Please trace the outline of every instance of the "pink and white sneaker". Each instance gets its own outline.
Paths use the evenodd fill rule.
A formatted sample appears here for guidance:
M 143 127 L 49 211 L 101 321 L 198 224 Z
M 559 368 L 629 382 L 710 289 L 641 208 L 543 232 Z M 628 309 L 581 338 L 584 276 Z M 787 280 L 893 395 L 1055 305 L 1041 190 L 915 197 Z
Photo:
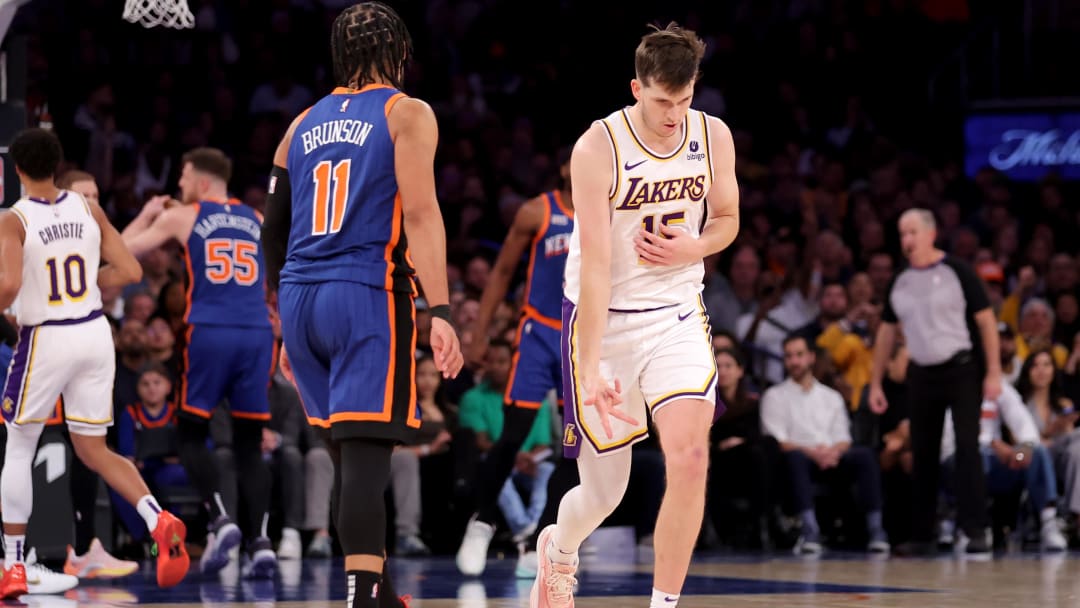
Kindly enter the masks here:
M 573 590 L 577 582 L 575 576 L 577 569 L 577 560 L 571 565 L 559 563 L 551 560 L 549 553 L 552 536 L 556 526 L 554 524 L 546 527 L 539 535 L 537 543 L 537 573 L 530 597 L 530 608 L 574 608 Z
M 68 556 L 63 570 L 65 574 L 87 579 L 108 579 L 121 578 L 132 574 L 138 570 L 139 566 L 137 562 L 118 559 L 108 553 L 98 539 L 94 537 L 86 554 L 78 557 L 72 547 L 68 545 Z

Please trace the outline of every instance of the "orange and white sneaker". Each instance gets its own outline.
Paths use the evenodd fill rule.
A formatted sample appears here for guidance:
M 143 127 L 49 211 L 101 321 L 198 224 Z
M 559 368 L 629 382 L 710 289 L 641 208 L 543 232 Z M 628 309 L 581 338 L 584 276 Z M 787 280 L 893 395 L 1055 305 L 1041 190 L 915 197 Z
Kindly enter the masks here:
M 24 564 L 18 563 L 9 568 L 4 570 L 2 580 L 0 580 L 0 599 L 16 599 L 28 593 L 26 569 Z
M 182 521 L 167 511 L 162 511 L 159 516 L 158 523 L 152 534 L 155 543 L 153 550 L 157 557 L 157 581 L 159 586 L 163 588 L 175 586 L 186 576 L 191 562 L 185 546 L 186 534 L 186 527 Z
M 138 570 L 139 564 L 134 561 L 121 560 L 114 557 L 105 550 L 99 539 L 94 538 L 91 543 L 87 552 L 81 556 L 77 555 L 71 545 L 67 546 L 67 558 L 63 569 L 64 573 L 84 579 L 112 579 L 125 577 L 132 574 Z
M 574 608 L 573 590 L 577 582 L 575 576 L 577 569 L 577 561 L 573 564 L 564 564 L 552 561 L 549 555 L 549 549 L 555 525 L 548 525 L 540 534 L 537 543 L 537 574 L 530 596 L 530 608 Z

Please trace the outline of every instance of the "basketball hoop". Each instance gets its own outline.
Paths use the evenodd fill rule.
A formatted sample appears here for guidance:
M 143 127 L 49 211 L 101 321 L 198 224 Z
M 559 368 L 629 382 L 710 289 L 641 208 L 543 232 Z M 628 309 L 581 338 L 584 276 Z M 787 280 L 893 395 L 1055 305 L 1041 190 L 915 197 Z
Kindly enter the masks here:
M 178 29 L 186 29 L 193 28 L 195 24 L 194 16 L 188 6 L 187 0 L 126 0 L 123 18 L 131 23 L 138 23 L 147 28 L 161 26 Z

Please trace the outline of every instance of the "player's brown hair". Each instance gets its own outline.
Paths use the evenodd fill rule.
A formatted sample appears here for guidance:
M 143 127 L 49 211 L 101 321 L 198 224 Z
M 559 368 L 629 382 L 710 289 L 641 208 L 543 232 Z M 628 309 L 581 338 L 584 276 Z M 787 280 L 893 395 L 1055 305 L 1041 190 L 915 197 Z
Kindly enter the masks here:
M 193 169 L 219 178 L 226 182 L 231 179 L 232 161 L 219 149 L 207 147 L 200 147 L 187 152 L 182 158 L 181 168 L 190 162 Z
M 63 189 L 69 189 L 75 182 L 90 181 L 96 181 L 94 176 L 87 172 L 79 170 L 69 170 L 59 176 L 56 180 L 57 187 Z
M 654 31 L 643 36 L 635 52 L 635 64 L 636 78 L 646 86 L 656 84 L 668 90 L 676 90 L 681 89 L 697 81 L 700 76 L 700 64 L 705 52 L 705 44 L 695 32 L 678 26 L 676 22 L 671 22 L 663 29 L 651 24 Z
M 331 50 L 335 78 L 339 86 L 359 88 L 371 83 L 377 77 L 384 79 L 398 89 L 402 89 L 405 63 L 412 53 L 411 38 L 402 18 L 390 7 L 380 2 L 371 1 L 358 3 L 344 10 L 333 22 L 331 37 Z

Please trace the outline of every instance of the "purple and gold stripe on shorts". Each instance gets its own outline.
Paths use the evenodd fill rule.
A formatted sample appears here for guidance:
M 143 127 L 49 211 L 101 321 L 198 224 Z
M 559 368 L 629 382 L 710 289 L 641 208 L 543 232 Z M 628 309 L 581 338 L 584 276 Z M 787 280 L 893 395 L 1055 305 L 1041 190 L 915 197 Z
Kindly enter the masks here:
M 0 411 L 6 421 L 11 422 L 17 419 L 29 387 L 32 366 L 38 328 L 25 326 L 20 328 L 18 341 L 13 354 L 4 388 L 3 400 L 0 404 Z
M 563 449 L 565 458 L 578 458 L 582 437 L 586 437 L 598 454 L 604 454 L 632 444 L 649 433 L 647 428 L 640 429 L 625 438 L 608 443 L 602 443 L 583 422 L 584 398 L 576 364 L 577 346 L 576 306 L 564 297 L 562 310 L 563 324 L 561 343 L 564 389 L 564 420 Z
M 580 452 L 581 431 L 576 415 L 577 395 L 577 384 L 575 380 L 575 367 L 572 356 L 572 336 L 576 310 L 574 304 L 567 299 L 563 297 L 562 310 L 561 351 L 564 401 L 563 406 L 563 449 L 565 458 L 577 458 Z

